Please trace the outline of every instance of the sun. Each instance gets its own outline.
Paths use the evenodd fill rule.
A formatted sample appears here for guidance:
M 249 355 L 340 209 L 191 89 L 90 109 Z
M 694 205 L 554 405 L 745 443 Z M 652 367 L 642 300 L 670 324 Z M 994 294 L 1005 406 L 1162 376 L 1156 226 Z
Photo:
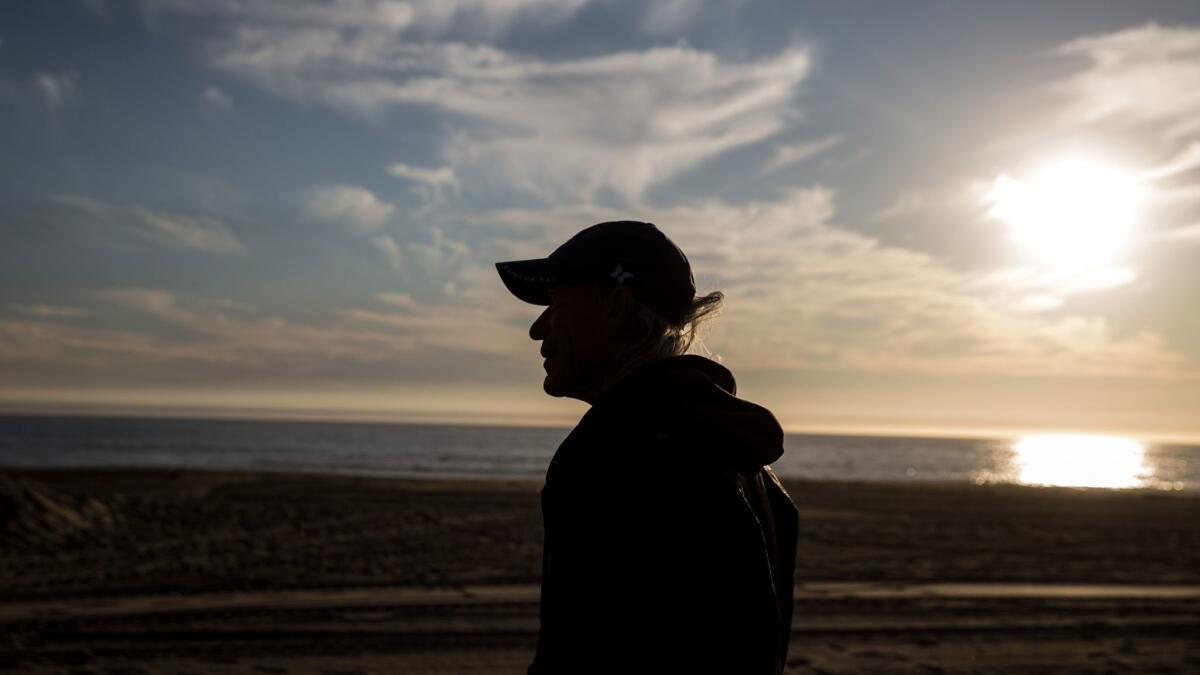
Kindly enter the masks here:
M 1135 177 L 1093 161 L 1075 158 L 1049 166 L 1025 180 L 1019 180 L 1003 175 L 997 178 L 988 195 L 992 207 L 988 214 L 1009 225 L 1013 239 L 1048 267 L 1061 272 L 1079 272 L 1101 267 L 1113 261 L 1125 247 L 1134 228 L 1142 190 Z

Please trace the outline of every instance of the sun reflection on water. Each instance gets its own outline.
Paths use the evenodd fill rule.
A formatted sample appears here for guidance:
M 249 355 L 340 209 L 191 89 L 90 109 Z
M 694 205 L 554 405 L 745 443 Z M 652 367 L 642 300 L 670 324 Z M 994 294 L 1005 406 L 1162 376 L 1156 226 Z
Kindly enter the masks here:
M 1019 440 L 1012 446 L 1019 483 L 1033 485 L 1116 488 L 1129 488 L 1143 486 L 1150 473 L 1146 463 L 1146 450 L 1143 444 L 1131 438 L 1111 436 L 1085 435 L 1034 435 Z

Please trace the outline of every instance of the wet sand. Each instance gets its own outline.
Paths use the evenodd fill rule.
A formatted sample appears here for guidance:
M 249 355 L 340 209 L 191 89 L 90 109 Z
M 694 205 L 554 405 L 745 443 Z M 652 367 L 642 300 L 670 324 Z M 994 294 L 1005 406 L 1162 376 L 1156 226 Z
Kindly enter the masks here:
M 522 673 L 535 645 L 541 533 L 537 481 L 428 481 L 233 472 L 91 470 L 0 473 L 0 672 L 61 673 Z M 1177 493 L 1025 488 L 1013 486 L 845 484 L 785 481 L 801 511 L 796 613 L 788 673 L 1200 672 L 1200 498 Z

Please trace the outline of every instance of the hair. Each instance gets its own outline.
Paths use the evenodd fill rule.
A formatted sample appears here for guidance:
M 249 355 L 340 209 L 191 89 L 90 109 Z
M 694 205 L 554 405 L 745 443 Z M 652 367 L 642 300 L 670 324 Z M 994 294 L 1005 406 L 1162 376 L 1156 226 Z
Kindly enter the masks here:
M 718 315 L 724 300 L 724 294 L 718 290 L 695 298 L 681 319 L 672 322 L 631 295 L 632 308 L 622 334 L 629 338 L 615 356 L 604 379 L 603 387 L 607 389 L 645 364 L 662 359 L 685 354 L 694 346 L 699 346 L 707 357 L 714 357 L 719 362 L 720 356 L 709 351 L 700 334 L 702 328 Z M 621 289 L 612 289 L 610 293 L 619 293 Z

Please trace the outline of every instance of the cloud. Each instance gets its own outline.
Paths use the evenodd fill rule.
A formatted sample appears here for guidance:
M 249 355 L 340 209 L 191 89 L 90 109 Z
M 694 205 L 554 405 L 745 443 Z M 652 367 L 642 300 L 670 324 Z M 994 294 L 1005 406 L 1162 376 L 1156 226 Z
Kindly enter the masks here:
M 1200 131 L 1200 27 L 1163 27 L 1153 22 L 1143 26 L 1077 39 L 1058 47 L 1057 54 L 1085 58 L 1086 66 L 1060 83 L 1057 88 L 1072 100 L 1064 116 L 1071 123 L 1091 123 L 1112 119 L 1120 121 L 1161 125 L 1169 138 L 1178 138 Z
M 428 275 L 442 272 L 446 266 L 460 263 L 468 251 L 465 243 L 447 235 L 440 225 L 413 226 L 402 241 L 397 238 L 396 233 L 385 231 L 385 227 L 397 213 L 397 206 L 381 200 L 370 191 L 363 188 L 349 185 L 335 185 L 315 188 L 309 191 L 302 203 L 304 214 L 312 222 L 336 226 L 356 235 L 367 235 L 366 241 L 393 270 L 406 274 L 406 281 L 416 281 L 415 275 Z
M 1139 173 L 1137 177 L 1140 181 L 1159 181 L 1192 171 L 1200 166 L 1200 142 L 1193 142 L 1165 161 L 1156 166 L 1150 168 Z
M 90 310 L 75 307 L 48 305 L 41 304 L 33 305 L 25 305 L 13 303 L 8 305 L 9 308 L 17 312 L 43 318 L 74 318 L 88 316 L 92 313 Z
M 485 355 L 514 363 L 527 362 L 536 349 L 526 334 L 512 329 L 512 318 L 521 315 L 520 308 L 511 304 L 504 309 L 473 302 L 420 303 L 402 295 L 383 293 L 375 297 L 385 308 L 361 308 L 342 310 L 340 314 L 341 318 L 355 325 L 386 330 L 415 338 L 418 350 L 430 348 L 458 352 L 464 355 Z
M 1040 315 L 1061 297 L 1034 299 L 1041 282 L 997 283 L 986 274 L 955 269 L 926 254 L 883 243 L 835 224 L 834 191 L 819 186 L 791 191 L 778 200 L 736 205 L 713 201 L 641 212 L 638 217 L 656 222 L 690 256 L 700 291 L 720 289 L 728 298 L 708 345 L 742 368 L 799 372 L 816 370 L 890 373 L 1125 376 L 1170 379 L 1200 376 L 1194 365 L 1153 332 L 1121 330 L 1100 316 Z M 487 215 L 490 224 L 523 223 L 544 227 L 545 237 L 514 239 L 510 253 L 514 258 L 542 256 L 579 228 L 573 225 L 630 216 L 624 211 L 580 207 L 539 211 L 519 210 Z M 1120 282 L 1115 272 L 1110 279 L 1075 279 L 1080 286 Z
M 402 308 L 408 308 L 414 306 L 414 301 L 411 295 L 407 293 L 380 293 L 375 296 L 380 302 Z
M 136 213 L 151 230 L 151 238 L 177 246 L 216 253 L 243 253 L 242 245 L 234 238 L 225 225 L 216 219 L 205 217 L 195 217 L 141 210 Z
M 394 38 L 402 36 L 425 39 L 448 35 L 478 38 L 496 37 L 518 22 L 539 26 L 552 25 L 572 16 L 587 0 L 363 0 L 335 0 L 305 3 L 288 0 L 144 0 L 143 7 L 152 16 L 186 15 L 215 17 L 246 23 L 253 26 L 317 26 L 390 35 Z
M 235 106 L 232 98 L 218 87 L 209 84 L 204 90 L 202 96 L 204 101 L 211 109 L 223 112 L 231 112 Z
M 380 234 L 371 238 L 371 243 L 381 254 L 390 267 L 396 271 L 400 271 L 404 269 L 403 254 L 399 246 L 392 236 L 385 234 Z
M 85 197 L 69 195 L 59 195 L 52 198 L 54 202 L 70 209 L 77 217 L 82 216 L 84 226 L 104 226 L 114 233 L 121 233 L 127 237 L 165 247 L 196 250 L 214 254 L 244 254 L 244 248 L 225 223 L 215 218 L 202 215 L 188 215 L 170 212 L 154 211 L 138 206 L 120 206 Z
M 133 289 L 111 289 L 96 291 L 95 296 L 112 303 L 140 310 L 168 318 L 175 318 L 175 294 L 163 290 L 135 288 Z
M 388 86 L 382 95 L 430 105 L 472 117 L 485 124 L 488 133 L 462 133 L 447 145 L 445 156 L 463 172 L 473 172 L 478 181 L 503 181 L 506 186 L 556 202 L 592 199 L 605 188 L 634 201 L 648 189 L 724 152 L 767 138 L 782 129 L 791 112 L 792 99 L 810 69 L 806 50 L 797 47 L 757 62 L 729 64 L 713 55 L 678 46 L 557 63 L 502 59 L 479 70 L 451 72 L 440 78 Z
M 1200 224 L 1179 227 L 1166 231 L 1159 237 L 1164 240 L 1183 241 L 1200 241 Z
M 1069 296 L 1098 292 L 1124 286 L 1135 281 L 1138 275 L 1132 268 L 1113 266 L 1076 270 L 1061 270 L 1024 266 L 977 274 L 972 286 L 985 291 L 997 298 L 1009 298 L 1013 308 L 1021 312 L 1035 313 L 1056 310 L 1064 306 Z
M 435 169 L 416 167 L 397 162 L 389 165 L 388 172 L 394 176 L 437 187 L 455 186 L 458 182 L 452 167 L 442 167 Z
M 301 321 L 267 313 L 235 300 L 188 297 L 162 288 L 106 288 L 90 294 L 100 303 L 95 312 L 107 319 L 105 325 L 137 325 L 129 329 L 76 324 L 56 318 L 0 318 L 0 363 L 10 384 L 25 383 L 78 385 L 81 377 L 97 378 L 112 386 L 186 382 L 194 386 L 215 385 L 227 389 L 250 383 L 279 386 L 350 382 L 396 386 L 410 380 L 468 376 L 484 363 L 512 363 L 532 345 L 527 336 L 510 328 L 523 317 L 520 306 L 455 299 L 452 303 L 430 304 L 405 295 L 382 293 L 359 304 Z
M 659 2 L 649 3 L 647 11 L 642 20 L 642 29 L 651 33 L 675 33 L 683 28 L 694 19 L 703 4 L 703 0 L 660 0 Z
M 414 237 L 400 243 L 393 235 L 386 233 L 376 234 L 370 238 L 370 244 L 393 270 L 404 273 L 407 282 L 415 282 L 417 277 L 426 280 L 449 273 L 466 264 L 472 253 L 464 242 L 446 235 L 441 227 L 433 226 L 427 229 L 429 241 L 422 241 Z
M 920 211 L 926 206 L 926 197 L 919 192 L 910 190 L 900 193 L 893 202 L 871 216 L 869 220 L 876 223 L 885 222 L 911 215 Z
M 391 218 L 395 211 L 394 206 L 377 198 L 372 192 L 363 188 L 349 185 L 333 185 L 315 188 L 309 192 L 304 204 L 305 213 L 312 220 L 316 222 L 344 227 L 353 232 L 363 233 L 378 230 Z
M 590 201 L 606 190 L 634 201 L 646 190 L 720 154 L 774 135 L 795 117 L 793 101 L 812 68 L 808 49 L 797 44 L 758 60 L 727 61 L 714 54 L 681 45 L 557 60 L 549 60 L 464 40 L 459 21 L 433 20 L 435 3 L 413 3 L 411 20 L 392 22 L 370 20 L 386 6 L 378 2 L 346 2 L 302 10 L 283 3 L 221 2 L 213 10 L 202 3 L 172 2 L 157 5 L 171 10 L 218 14 L 230 25 L 205 48 L 209 64 L 282 96 L 329 105 L 354 114 L 381 117 L 401 106 L 424 106 L 445 113 L 450 135 L 442 140 L 442 157 L 464 184 L 521 193 L 553 201 Z M 449 15 L 498 12 L 488 23 L 504 27 L 511 17 L 548 9 L 551 4 L 527 0 L 503 3 L 448 3 Z M 568 17 L 580 3 L 557 6 L 551 16 Z M 418 32 L 436 39 L 409 39 Z
M 413 183 L 416 190 L 420 196 L 426 212 L 445 203 L 447 193 L 458 194 L 461 188 L 461 184 L 453 168 L 448 166 L 436 168 L 428 168 L 418 167 L 398 162 L 388 165 L 387 172 L 394 176 Z
M 61 321 L 0 320 L 0 362 L 14 374 L 23 369 L 32 372 L 58 372 L 65 375 L 67 381 L 77 383 L 82 369 L 91 372 L 106 372 L 113 376 L 153 374 L 170 365 L 183 366 L 185 371 L 197 376 L 206 368 L 221 364 L 234 365 L 243 361 L 229 345 L 213 338 L 246 322 L 234 314 L 226 314 L 231 308 L 220 301 L 201 301 L 182 304 L 173 293 L 160 289 L 127 288 L 97 290 L 91 295 L 110 307 L 97 308 L 96 314 L 111 317 L 111 307 L 125 308 L 138 315 L 156 318 L 161 324 L 184 330 L 185 336 L 157 337 L 152 329 L 123 330 L 90 326 L 84 327 Z
M 93 295 L 103 301 L 143 316 L 153 318 L 176 331 L 171 338 L 158 338 L 152 330 L 140 333 L 141 339 L 133 342 L 127 356 L 147 356 L 154 359 L 244 367 L 256 369 L 266 367 L 271 361 L 306 358 L 326 362 L 319 366 L 305 367 L 307 371 L 335 368 L 339 361 L 375 361 L 383 354 L 409 350 L 410 342 L 402 335 L 385 336 L 367 331 L 346 331 L 344 325 L 317 322 L 305 324 L 274 316 L 262 316 L 255 309 L 242 305 L 231 308 L 228 301 L 180 297 L 176 293 L 162 289 L 144 288 L 115 288 L 96 291 Z
M 1085 128 L 1114 142 L 1127 141 L 1141 156 L 1151 158 L 1149 166 L 1133 173 L 1147 190 L 1140 212 L 1149 239 L 1159 241 L 1191 241 L 1188 226 L 1194 223 L 1195 208 L 1200 204 L 1200 188 L 1194 171 L 1200 166 L 1200 26 L 1169 27 L 1151 23 L 1137 27 L 1082 37 L 1062 45 L 1054 51 L 1058 55 L 1082 60 L 1082 67 L 1054 83 L 1053 88 L 1062 98 L 1061 122 L 1071 128 Z
M 770 173 L 799 163 L 824 153 L 841 143 L 842 137 L 834 135 L 817 140 L 798 144 L 776 146 L 772 157 L 763 167 L 763 174 Z
M 836 194 L 824 186 L 795 189 L 773 200 L 734 205 L 713 199 L 638 212 L 584 205 L 549 209 L 515 209 L 468 214 L 462 226 L 480 235 L 469 246 L 434 227 L 424 241 L 398 241 L 382 231 L 369 238 L 402 272 L 423 273 L 440 292 L 376 292 L 359 302 L 299 320 L 268 314 L 233 300 L 184 297 L 162 288 L 107 288 L 94 293 L 107 325 L 139 326 L 115 331 L 50 317 L 0 319 L 0 363 L 33 379 L 53 371 L 74 382 L 82 371 L 107 379 L 163 377 L 175 382 L 291 381 L 402 382 L 419 376 L 437 379 L 448 368 L 469 379 L 482 371 L 518 373 L 537 356 L 527 328 L 539 309 L 512 298 L 496 277 L 491 261 L 543 256 L 587 223 L 634 216 L 655 222 L 689 254 L 700 291 L 724 290 L 727 301 L 705 344 L 734 368 L 782 373 L 835 372 L 1021 376 L 1113 376 L 1168 380 L 1198 378 L 1196 366 L 1152 331 L 1122 329 L 1100 316 L 1072 315 L 1032 276 L 1005 281 L 951 267 L 928 255 L 881 242 L 837 225 Z M 1102 284 L 1103 278 L 1076 282 Z
M 48 107 L 53 110 L 59 109 L 68 103 L 76 96 L 78 89 L 78 74 L 71 72 L 62 72 L 58 73 L 40 73 L 34 77 L 33 83 L 36 90 L 42 97 Z
M 467 252 L 465 245 L 461 242 L 447 238 L 439 227 L 431 230 L 434 236 L 434 241 L 428 244 L 416 242 L 410 242 L 410 247 L 418 251 L 427 259 L 438 258 L 443 256 L 457 253 L 462 254 Z

